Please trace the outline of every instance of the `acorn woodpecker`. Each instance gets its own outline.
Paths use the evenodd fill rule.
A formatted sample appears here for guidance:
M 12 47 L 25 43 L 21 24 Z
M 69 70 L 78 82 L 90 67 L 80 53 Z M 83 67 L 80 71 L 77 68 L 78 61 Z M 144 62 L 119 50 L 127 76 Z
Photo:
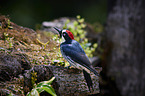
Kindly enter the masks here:
M 59 29 L 55 27 L 53 28 L 56 29 L 59 33 L 60 37 L 64 37 L 65 41 L 60 44 L 60 48 L 62 56 L 69 62 L 70 66 L 73 66 L 79 69 L 83 70 L 83 72 L 85 79 L 87 83 L 87 85 L 90 91 L 90 87 L 92 87 L 93 90 L 92 84 L 92 82 L 89 72 L 90 74 L 90 71 L 94 73 L 97 76 L 99 76 L 98 72 L 94 69 L 90 62 L 88 57 L 84 51 L 83 49 L 78 42 L 74 40 L 74 36 L 73 35 L 70 31 L 65 29 L 63 30 Z

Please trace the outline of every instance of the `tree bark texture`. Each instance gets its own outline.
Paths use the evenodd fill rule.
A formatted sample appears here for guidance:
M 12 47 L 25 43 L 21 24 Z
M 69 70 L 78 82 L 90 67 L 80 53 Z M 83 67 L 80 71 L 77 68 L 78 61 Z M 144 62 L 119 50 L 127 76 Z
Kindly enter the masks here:
M 106 61 L 107 67 L 106 66 L 107 71 L 107 75 L 113 79 L 111 80 L 114 80 L 119 91 L 122 96 L 144 96 L 145 94 L 145 1 L 143 0 L 117 0 L 115 5 L 113 9 L 108 16 L 108 19 L 106 29 L 107 45 L 111 46 L 111 49 L 109 55 L 107 55 L 107 63 Z
M 56 78 L 53 82 L 52 85 L 55 90 L 56 94 L 59 96 L 87 96 L 93 94 L 98 94 L 100 92 L 99 85 L 99 77 L 94 75 L 91 71 L 91 76 L 93 84 L 94 91 L 93 89 L 91 93 L 88 88 L 85 80 L 83 74 L 82 70 L 80 70 L 72 68 L 68 68 L 57 66 L 37 65 L 39 66 L 35 66 L 31 69 L 26 72 L 24 76 L 25 80 L 24 89 L 26 89 L 30 88 L 31 90 L 31 76 L 30 76 L 32 72 L 37 72 L 37 82 L 44 81 L 44 80 L 48 80 L 54 76 Z M 96 68 L 99 74 L 101 70 L 101 68 L 100 67 Z M 25 90 L 26 93 L 27 90 Z M 43 95 L 46 96 L 46 95 L 47 94 Z M 42 94 L 41 96 L 43 96 Z

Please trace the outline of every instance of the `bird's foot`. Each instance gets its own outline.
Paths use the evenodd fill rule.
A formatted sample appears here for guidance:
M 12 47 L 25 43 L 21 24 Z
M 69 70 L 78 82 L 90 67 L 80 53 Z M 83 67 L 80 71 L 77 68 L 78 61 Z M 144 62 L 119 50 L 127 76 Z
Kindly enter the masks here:
M 69 69 L 76 68 L 70 65 L 68 66 L 64 67 L 66 68 Z

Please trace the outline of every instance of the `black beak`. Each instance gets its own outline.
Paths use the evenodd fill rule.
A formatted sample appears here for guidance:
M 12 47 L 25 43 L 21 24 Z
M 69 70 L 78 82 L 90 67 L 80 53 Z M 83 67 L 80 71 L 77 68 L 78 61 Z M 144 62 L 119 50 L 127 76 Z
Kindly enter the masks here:
M 61 38 L 62 36 L 62 30 L 55 27 L 52 27 L 59 32 L 60 36 Z

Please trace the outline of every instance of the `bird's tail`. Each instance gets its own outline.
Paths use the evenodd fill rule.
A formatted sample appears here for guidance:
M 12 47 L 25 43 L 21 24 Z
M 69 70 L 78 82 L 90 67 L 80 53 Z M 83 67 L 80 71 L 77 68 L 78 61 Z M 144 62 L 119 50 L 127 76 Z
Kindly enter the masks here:
M 84 79 L 85 77 L 86 82 L 90 92 L 91 92 L 91 88 L 90 90 L 91 87 L 93 91 L 93 89 L 92 82 L 90 74 L 88 73 L 83 69 Z

